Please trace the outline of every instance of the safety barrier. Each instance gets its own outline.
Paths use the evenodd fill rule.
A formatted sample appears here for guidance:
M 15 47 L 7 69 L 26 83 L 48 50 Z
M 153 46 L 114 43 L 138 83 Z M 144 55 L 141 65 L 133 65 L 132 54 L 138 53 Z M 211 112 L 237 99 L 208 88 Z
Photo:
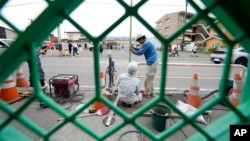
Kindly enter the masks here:
M 219 85 L 221 79 L 220 74 L 221 76 L 222 69 L 224 66 L 224 64 L 209 64 L 191 63 L 167 63 L 166 65 L 168 69 L 174 68 L 182 70 L 185 69 L 191 68 L 193 70 L 189 72 L 181 74 L 176 73 L 175 75 L 171 74 L 167 75 L 165 78 L 170 81 L 174 79 L 180 82 L 184 80 L 187 80 L 188 83 L 187 83 L 189 86 L 189 82 L 192 78 L 192 73 L 190 72 L 201 73 L 205 70 L 204 69 L 211 68 L 217 68 L 221 70 L 217 70 L 218 74 L 213 76 L 208 77 L 204 77 L 204 75 L 200 75 L 199 80 L 204 80 L 207 82 L 209 81 L 215 83 L 218 87 L 217 87 L 213 89 L 204 87 L 205 88 L 201 88 L 201 91 L 204 92 L 210 92 L 214 90 L 219 88 Z M 233 70 L 235 71 L 231 72 L 228 78 L 229 80 L 233 78 L 233 74 L 237 72 L 238 73 L 240 74 L 242 78 L 245 78 L 246 76 L 246 67 L 238 64 L 231 64 L 230 66 L 230 70 Z M 165 87 L 165 90 L 168 91 L 184 91 L 188 89 L 187 85 L 179 85 L 175 87 Z M 146 63 L 144 62 L 138 62 L 138 67 L 146 67 Z M 137 74 L 137 77 L 141 79 L 142 82 L 145 77 L 146 76 L 139 74 Z M 161 79 L 160 75 L 156 75 L 155 78 L 156 78 L 155 82 L 159 81 L 160 77 Z M 163 63 L 159 63 L 158 73 L 160 71 L 162 64 Z M 159 91 L 159 84 L 158 87 L 156 85 L 154 90 Z M 203 69 L 197 70 L 198 67 Z M 141 90 L 144 90 L 144 88 L 141 88 Z M 238 69 L 236 70 L 233 69 Z

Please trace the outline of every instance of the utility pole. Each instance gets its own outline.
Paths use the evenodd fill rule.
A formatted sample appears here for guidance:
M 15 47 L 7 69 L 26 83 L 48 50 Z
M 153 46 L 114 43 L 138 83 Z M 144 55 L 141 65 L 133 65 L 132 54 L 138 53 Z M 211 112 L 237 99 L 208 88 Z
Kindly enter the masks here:
M 61 32 L 60 23 L 57 28 L 58 36 L 58 43 L 61 44 Z
M 183 24 L 187 23 L 186 22 L 187 16 L 187 7 L 188 3 L 187 0 L 186 1 L 185 7 L 184 20 Z M 185 41 L 185 30 L 183 33 L 181 45 L 181 49 L 183 52 Z

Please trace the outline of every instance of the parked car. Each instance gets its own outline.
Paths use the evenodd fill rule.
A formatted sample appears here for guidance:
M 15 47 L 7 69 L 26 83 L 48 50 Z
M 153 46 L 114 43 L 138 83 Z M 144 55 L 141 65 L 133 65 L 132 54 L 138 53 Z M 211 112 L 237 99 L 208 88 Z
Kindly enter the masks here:
M 15 41 L 11 39 L 0 39 L 0 55 L 3 51 L 4 53 L 4 49 L 5 50 Z
M 59 43 L 53 43 L 50 49 L 55 50 L 59 50 Z
M 235 64 L 240 64 L 246 67 L 249 59 L 249 54 L 246 52 L 245 52 L 244 48 L 240 47 L 239 48 L 233 49 L 232 59 L 232 63 Z M 227 49 L 217 49 L 219 50 L 214 50 L 210 56 L 210 60 L 216 64 L 220 64 L 221 63 L 226 59 Z

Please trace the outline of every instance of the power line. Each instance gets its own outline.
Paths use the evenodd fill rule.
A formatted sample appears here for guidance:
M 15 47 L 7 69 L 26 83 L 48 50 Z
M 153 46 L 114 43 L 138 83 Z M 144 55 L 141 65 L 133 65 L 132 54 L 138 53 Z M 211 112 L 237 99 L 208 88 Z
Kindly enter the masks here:
M 15 4 L 8 5 L 8 4 L 5 6 L 3 7 L 11 7 L 22 6 L 35 4 L 40 3 L 45 3 L 45 1 L 44 0 L 42 1 L 29 2 L 25 3 Z
M 22 6 L 35 4 L 40 3 L 46 3 L 44 2 L 46 1 L 42 0 L 41 1 L 29 2 L 17 4 L 6 5 L 5 7 L 11 7 Z M 144 4 L 144 6 L 162 6 L 160 7 L 168 6 L 172 6 L 176 7 L 180 6 L 181 7 L 186 5 L 184 4 L 146 4 L 148 3 Z M 82 4 L 95 4 L 104 5 L 102 4 L 109 5 L 120 5 L 119 3 L 105 2 L 91 2 L 87 1 L 89 2 L 85 2 Z

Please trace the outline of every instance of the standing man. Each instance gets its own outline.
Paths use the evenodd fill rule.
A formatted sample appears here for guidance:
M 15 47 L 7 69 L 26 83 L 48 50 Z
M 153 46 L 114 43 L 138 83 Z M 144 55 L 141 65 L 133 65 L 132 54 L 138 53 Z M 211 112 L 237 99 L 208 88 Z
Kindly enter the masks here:
M 135 48 L 132 46 L 130 47 L 130 51 L 135 55 L 141 56 L 139 55 L 144 55 L 146 62 L 147 67 L 145 76 L 144 89 L 145 89 L 144 94 L 145 94 L 144 96 L 148 98 L 153 97 L 155 96 L 154 91 L 154 79 L 157 71 L 158 65 L 158 59 L 157 50 L 155 46 L 151 41 L 147 39 L 145 35 L 141 33 L 138 33 L 136 36 L 136 41 L 142 46 L 139 48 Z
M 78 46 L 76 42 L 74 40 L 72 44 L 73 50 L 73 56 L 80 56 L 78 52 Z
M 117 81 L 116 85 L 118 89 L 118 95 L 119 99 L 122 103 L 124 105 L 128 107 L 131 107 L 137 103 L 142 101 L 142 95 L 140 92 L 140 80 L 136 77 L 135 77 L 137 70 L 137 63 L 133 62 L 130 62 L 128 65 L 127 69 L 127 73 L 120 74 L 118 78 L 117 77 Z
M 72 43 L 70 41 L 68 45 L 69 49 L 69 55 L 71 55 L 72 49 Z
M 102 56 L 103 50 L 103 46 L 101 42 L 99 46 L 100 48 L 100 56 Z
M 65 41 L 64 46 L 64 55 L 67 56 L 68 55 L 69 45 L 67 41 Z
M 45 81 L 45 75 L 42 65 L 40 57 L 40 55 L 44 55 L 46 54 L 46 50 L 43 50 L 47 47 L 46 46 L 42 46 L 38 48 L 35 53 L 36 55 L 37 62 L 38 68 L 39 73 L 40 83 L 42 90 L 46 89 L 47 87 L 47 85 Z M 30 83 L 30 87 L 33 87 L 34 86 L 31 78 L 31 74 L 30 72 L 30 77 L 29 79 Z M 29 59 L 28 62 L 29 64 Z

